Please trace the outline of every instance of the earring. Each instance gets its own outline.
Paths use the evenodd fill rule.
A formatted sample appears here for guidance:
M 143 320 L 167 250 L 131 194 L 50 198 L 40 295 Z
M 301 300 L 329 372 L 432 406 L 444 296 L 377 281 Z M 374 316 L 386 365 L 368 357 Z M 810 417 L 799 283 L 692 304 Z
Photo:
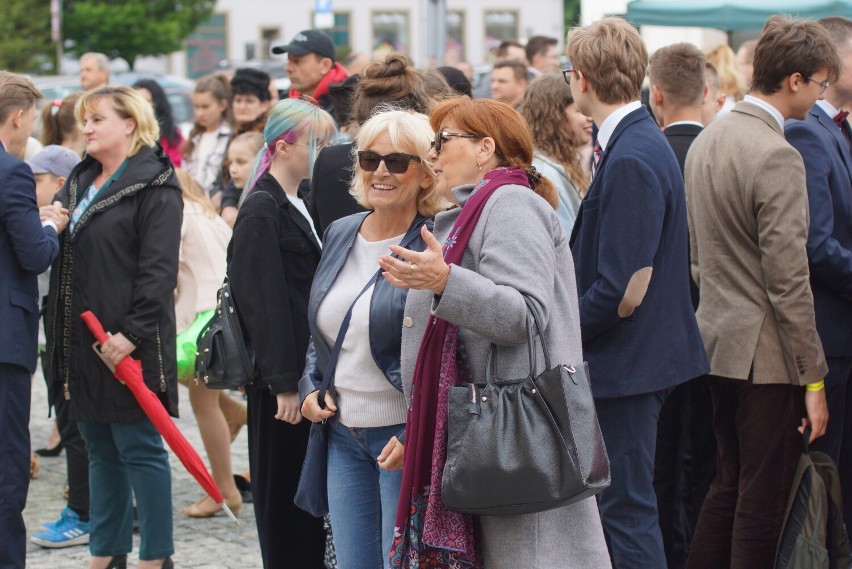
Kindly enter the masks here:
M 478 167 L 480 172 L 482 171 L 482 167 L 479 161 L 477 159 L 476 163 Z

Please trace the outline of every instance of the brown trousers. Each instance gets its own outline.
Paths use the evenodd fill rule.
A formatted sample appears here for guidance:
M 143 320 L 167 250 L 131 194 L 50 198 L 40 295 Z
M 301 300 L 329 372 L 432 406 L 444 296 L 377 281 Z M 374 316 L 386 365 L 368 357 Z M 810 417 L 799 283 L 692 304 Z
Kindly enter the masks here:
M 748 381 L 710 377 L 714 412 L 714 431 L 717 442 L 717 473 L 702 508 L 686 569 L 772 569 L 787 502 L 799 457 L 803 451 L 801 436 L 797 430 L 806 414 L 804 404 L 804 388 L 790 385 L 756 385 Z

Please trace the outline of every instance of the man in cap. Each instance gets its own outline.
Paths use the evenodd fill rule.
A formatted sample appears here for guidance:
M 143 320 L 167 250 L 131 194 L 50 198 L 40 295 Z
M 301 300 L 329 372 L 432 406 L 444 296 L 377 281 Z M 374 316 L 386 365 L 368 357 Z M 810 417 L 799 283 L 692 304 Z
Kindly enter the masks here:
M 277 54 L 287 53 L 288 59 L 285 68 L 291 82 L 289 97 L 298 98 L 305 95 L 314 99 L 318 105 L 332 114 L 336 118 L 332 99 L 329 95 L 330 84 L 343 82 L 349 74 L 336 59 L 336 49 L 332 40 L 328 35 L 317 30 L 305 30 L 300 32 L 287 44 L 272 46 L 272 53 Z

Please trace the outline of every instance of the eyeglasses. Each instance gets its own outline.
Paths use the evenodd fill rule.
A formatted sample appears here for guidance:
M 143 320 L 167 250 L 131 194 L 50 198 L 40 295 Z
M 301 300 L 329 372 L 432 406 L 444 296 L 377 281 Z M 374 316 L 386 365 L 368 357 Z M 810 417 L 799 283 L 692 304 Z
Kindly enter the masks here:
M 478 136 L 470 134 L 458 133 L 454 133 L 443 131 L 439 131 L 435 133 L 435 137 L 430 146 L 435 150 L 436 154 L 440 154 L 443 142 L 449 139 L 449 137 L 454 137 L 474 139 L 480 138 Z
M 367 172 L 373 172 L 377 170 L 381 162 L 384 162 L 387 170 L 393 174 L 402 174 L 406 172 L 410 166 L 411 161 L 421 162 L 421 159 L 417 156 L 404 153 L 393 153 L 386 155 L 381 155 L 372 151 L 358 151 L 358 158 L 360 168 Z
M 571 81 L 571 74 L 575 72 L 575 69 L 571 68 L 567 68 L 562 70 L 563 77 L 568 85 L 570 85 Z
M 319 151 L 327 147 L 330 143 L 327 141 L 317 141 L 314 145 L 310 144 L 295 142 L 291 142 L 286 144 L 302 146 L 309 148 L 314 147 L 318 151 Z
M 808 76 L 806 79 L 808 82 L 812 81 L 816 83 L 820 86 L 820 94 L 823 94 L 830 85 L 830 82 L 827 80 L 823 82 L 816 81 L 813 77 Z

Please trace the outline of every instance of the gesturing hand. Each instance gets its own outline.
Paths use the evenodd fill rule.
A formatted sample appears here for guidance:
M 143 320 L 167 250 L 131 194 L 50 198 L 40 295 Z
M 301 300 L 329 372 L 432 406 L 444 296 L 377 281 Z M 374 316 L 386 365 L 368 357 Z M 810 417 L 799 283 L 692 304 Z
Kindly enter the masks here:
M 424 224 L 421 228 L 421 234 L 427 246 L 426 250 L 419 252 L 407 249 L 396 245 L 390 246 L 390 250 L 400 258 L 395 258 L 388 255 L 380 257 L 379 264 L 384 271 L 383 275 L 388 282 L 398 288 L 405 288 L 423 290 L 430 290 L 438 295 L 444 292 L 450 273 L 450 267 L 444 260 L 441 245 Z

